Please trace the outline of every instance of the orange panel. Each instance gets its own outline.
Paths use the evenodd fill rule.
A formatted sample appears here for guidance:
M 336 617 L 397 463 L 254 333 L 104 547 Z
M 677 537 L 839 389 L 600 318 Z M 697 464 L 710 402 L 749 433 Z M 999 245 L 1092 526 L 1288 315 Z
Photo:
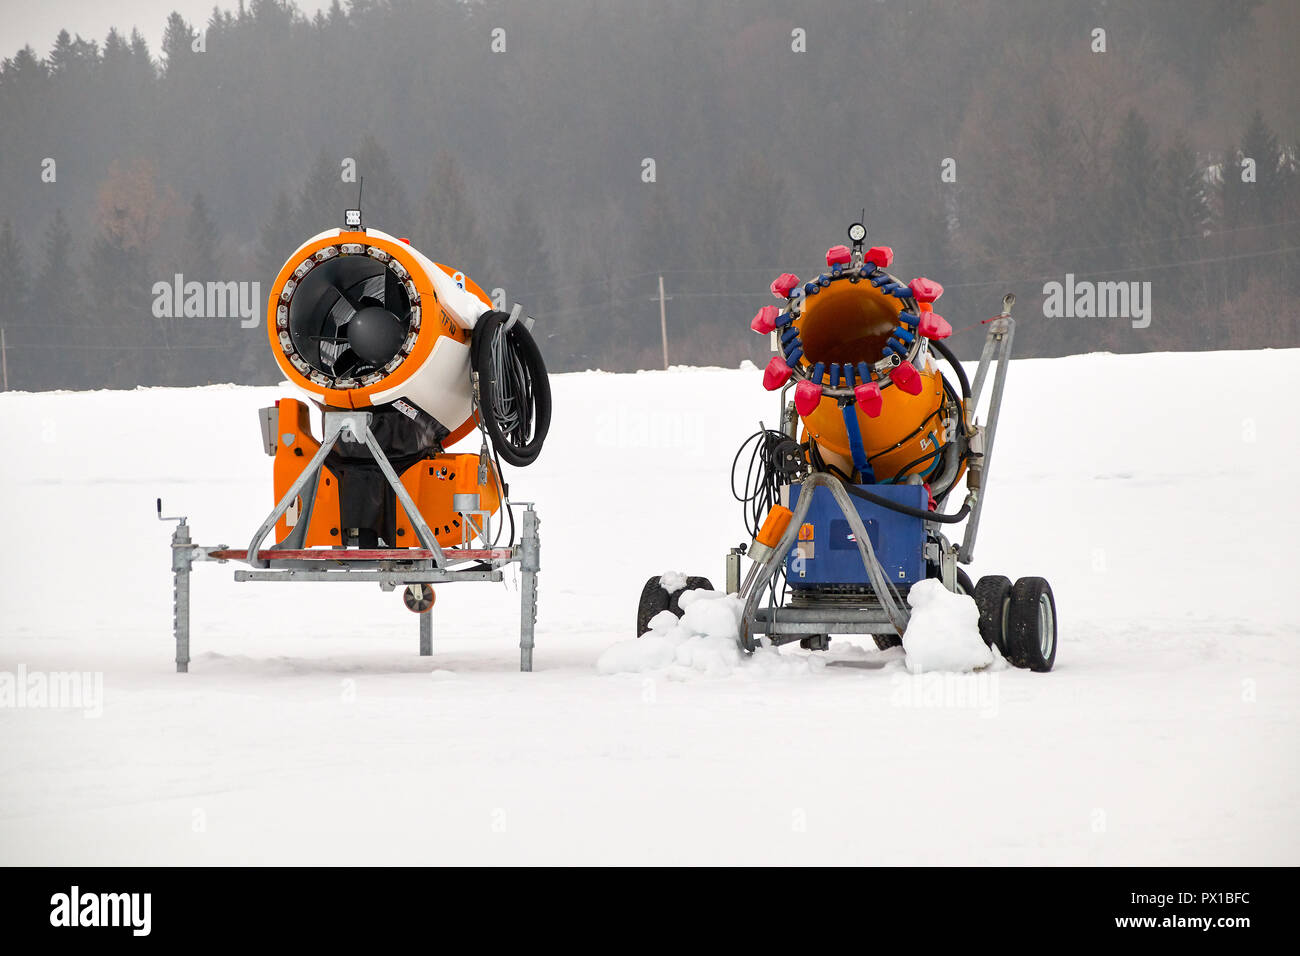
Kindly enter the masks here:
M 489 462 L 484 486 L 478 486 L 479 458 L 477 454 L 443 454 L 418 462 L 403 473 L 402 481 L 442 547 L 457 546 L 462 540 L 461 518 L 453 506 L 453 494 L 480 494 L 480 508 L 496 514 L 501 504 L 495 467 Z M 399 504 L 397 518 L 397 546 L 418 546 L 413 527 Z
M 274 493 L 277 504 L 321 447 L 311 431 L 308 404 L 295 399 L 281 399 L 278 403 L 278 427 L 276 451 L 274 462 Z M 328 467 L 322 467 L 305 546 L 340 545 L 338 479 Z M 276 523 L 275 541 L 282 541 L 296 525 L 296 520 L 290 523 L 290 517 L 301 513 L 301 496 L 299 502 Z M 286 442 L 286 436 L 291 436 L 291 441 Z

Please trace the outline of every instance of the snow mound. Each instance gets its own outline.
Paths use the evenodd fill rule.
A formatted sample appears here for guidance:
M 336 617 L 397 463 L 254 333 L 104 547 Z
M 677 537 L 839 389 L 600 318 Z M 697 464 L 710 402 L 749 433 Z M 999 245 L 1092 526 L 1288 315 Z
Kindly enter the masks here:
M 676 571 L 671 571 L 663 574 L 659 580 L 660 586 L 664 588 L 670 595 L 682 590 L 687 586 L 687 575 Z
M 660 673 L 671 679 L 685 680 L 697 677 L 725 677 L 737 673 L 761 677 L 779 677 L 805 673 L 823 666 L 823 662 L 796 655 L 785 655 L 773 648 L 761 648 L 747 658 L 738 646 L 738 631 L 743 609 L 742 603 L 736 596 L 703 589 L 684 591 L 678 601 L 684 615 L 679 619 L 670 611 L 662 611 L 650 620 L 648 633 L 639 638 L 618 642 L 601 654 L 596 663 L 597 672 L 605 675 L 623 673 Z
M 913 585 L 908 594 L 908 602 L 913 611 L 903 638 L 906 668 L 913 674 L 940 671 L 970 671 L 987 667 L 995 662 L 993 653 L 980 636 L 978 628 L 979 612 L 973 598 L 948 591 L 939 580 L 929 579 Z

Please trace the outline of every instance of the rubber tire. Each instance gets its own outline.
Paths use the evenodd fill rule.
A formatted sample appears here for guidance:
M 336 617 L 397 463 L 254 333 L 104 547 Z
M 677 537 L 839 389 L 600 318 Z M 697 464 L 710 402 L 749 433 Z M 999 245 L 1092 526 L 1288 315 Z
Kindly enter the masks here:
M 661 576 L 653 576 L 647 580 L 639 600 L 637 612 L 636 634 L 638 638 L 648 632 L 650 620 L 663 610 L 669 610 L 679 618 L 684 613 L 679 603 L 680 595 L 688 590 L 699 589 L 714 590 L 708 578 L 697 576 L 688 576 L 685 587 L 671 594 L 660 584 Z
M 436 595 L 432 587 L 427 582 L 417 585 L 408 585 L 403 590 L 403 602 L 405 607 L 412 612 L 419 614 L 429 613 L 432 609 L 436 599 Z M 419 587 L 419 597 L 412 594 L 412 587 Z
M 980 635 L 988 647 L 996 646 L 1003 656 L 1007 656 L 1006 636 L 1003 629 L 1004 605 L 1010 598 L 1012 587 L 1011 580 L 1001 574 L 981 577 L 974 589 L 973 596 L 980 613 L 979 624 Z
M 1058 634 L 1054 596 L 1048 582 L 1041 577 L 1023 577 L 1013 585 L 1007 625 L 1007 659 L 1016 666 L 1039 672 L 1048 672 L 1053 668 L 1057 650 Z M 1050 610 L 1051 637 L 1049 651 L 1045 655 L 1041 645 L 1041 623 L 1039 608 L 1045 598 Z

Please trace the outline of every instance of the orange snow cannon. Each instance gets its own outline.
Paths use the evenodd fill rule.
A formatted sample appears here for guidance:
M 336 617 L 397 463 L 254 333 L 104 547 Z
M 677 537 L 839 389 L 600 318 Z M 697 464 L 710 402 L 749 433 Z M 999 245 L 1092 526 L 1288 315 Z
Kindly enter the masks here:
M 484 518 L 498 512 L 504 489 L 497 465 L 485 454 L 449 454 L 444 450 L 475 429 L 474 329 L 484 317 L 501 319 L 483 289 L 457 269 L 433 262 L 406 241 L 377 230 L 343 228 L 316 235 L 293 254 L 273 282 L 268 304 L 270 345 L 279 369 L 321 409 L 363 411 L 371 415 L 370 430 L 387 454 L 418 514 L 413 514 L 386 479 L 366 443 L 341 440 L 320 469 L 310 502 L 296 500 L 276 522 L 277 537 L 303 547 L 419 548 L 421 523 L 442 548 L 483 536 Z M 268 451 L 275 456 L 274 493 L 278 502 L 303 473 L 322 444 L 312 434 L 308 404 L 289 398 L 264 411 Z M 456 503 L 477 499 L 473 517 L 466 518 Z M 507 444 L 505 457 L 518 464 L 522 456 Z M 483 424 L 501 426 L 493 416 L 482 416 Z M 511 327 L 509 337 L 528 333 Z M 532 344 L 528 357 L 541 360 Z M 541 445 L 532 435 L 525 444 Z
M 244 549 L 195 546 L 183 516 L 161 519 L 178 521 L 172 542 L 177 671 L 189 666 L 189 572 L 196 561 L 239 561 L 252 569 L 235 571 L 235 581 L 375 582 L 385 591 L 402 588 L 404 606 L 420 615 L 420 654 L 432 654 L 433 584 L 467 581 L 503 581 L 506 566 L 517 563 L 520 574 L 520 670 L 532 670 L 540 544 L 538 515 L 531 504 L 523 504 L 519 522 L 510 502 L 501 462 L 522 468 L 537 460 L 550 425 L 551 397 L 546 368 L 521 307 L 499 312 L 481 288 L 461 271 L 429 259 L 406 240 L 363 225 L 360 209 L 348 209 L 342 227 L 321 232 L 300 246 L 277 273 L 268 301 L 269 344 L 278 367 L 306 398 L 282 398 L 260 412 L 264 451 L 273 458 L 274 506 Z M 477 430 L 482 434 L 478 453 L 451 447 Z
M 323 408 L 370 411 L 372 431 L 389 453 L 401 481 L 438 544 L 446 548 L 479 535 L 483 522 L 463 519 L 453 504 L 457 495 L 478 495 L 480 511 L 495 515 L 500 503 L 500 477 L 492 461 L 442 451 L 474 429 L 471 365 L 472 327 L 492 306 L 482 289 L 462 273 L 431 261 L 408 243 L 380 231 L 335 229 L 318 235 L 299 248 L 280 271 L 270 291 L 267 323 L 273 357 L 287 378 Z M 365 447 L 342 442 L 322 468 L 310 509 L 295 502 L 277 522 L 277 538 L 287 540 L 304 521 L 306 529 L 295 537 L 299 546 L 415 547 L 419 542 L 411 520 Z M 279 402 L 268 448 L 275 455 L 274 496 L 279 501 L 308 465 L 320 444 L 312 434 L 307 404 L 291 399 Z

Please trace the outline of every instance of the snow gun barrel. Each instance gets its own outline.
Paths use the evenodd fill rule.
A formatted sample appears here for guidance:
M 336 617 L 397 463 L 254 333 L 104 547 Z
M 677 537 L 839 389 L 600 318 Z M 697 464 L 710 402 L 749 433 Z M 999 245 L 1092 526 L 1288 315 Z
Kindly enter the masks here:
M 434 262 L 404 240 L 374 229 L 334 229 L 317 235 L 293 253 L 273 282 L 268 304 L 270 349 L 288 380 L 327 408 L 362 409 L 394 403 L 436 421 L 452 442 L 472 430 L 471 331 L 479 317 L 491 309 L 491 300 L 476 283 L 457 270 Z
M 783 304 L 761 308 L 750 323 L 753 331 L 771 335 L 776 353 L 764 372 L 764 387 L 773 391 L 794 383 L 794 407 L 810 443 L 810 458 L 865 482 L 894 483 L 919 474 L 924 481 L 941 468 L 948 439 L 945 423 L 945 381 L 931 358 L 930 345 L 951 334 L 951 326 L 932 309 L 943 290 L 939 283 L 922 277 L 905 284 L 886 271 L 894 256 L 889 246 L 863 248 L 864 228 L 855 223 L 849 233 L 854 246 L 833 246 L 826 253 L 827 270 L 804 282 L 789 272 L 778 277 L 769 288 Z

